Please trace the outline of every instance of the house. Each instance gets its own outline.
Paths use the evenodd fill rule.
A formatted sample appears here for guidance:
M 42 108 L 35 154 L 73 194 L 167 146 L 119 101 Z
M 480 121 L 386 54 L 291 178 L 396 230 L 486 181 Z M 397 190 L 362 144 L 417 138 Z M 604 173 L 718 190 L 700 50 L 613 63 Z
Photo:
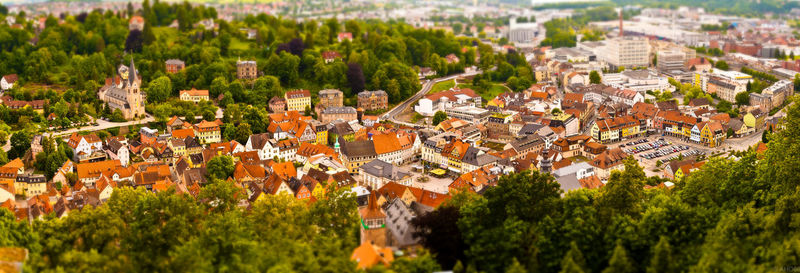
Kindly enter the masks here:
M 325 64 L 331 63 L 337 60 L 339 60 L 343 57 L 336 51 L 323 51 L 321 54 Z
M 179 96 L 180 100 L 185 101 L 190 101 L 196 103 L 198 103 L 203 100 L 210 100 L 209 97 L 209 91 L 207 90 L 198 90 L 193 88 L 190 90 L 181 90 L 179 94 Z
M 702 73 L 708 72 L 712 69 L 712 65 L 709 61 L 702 57 L 698 57 L 696 58 L 692 58 L 687 61 L 685 66 L 688 71 L 695 72 L 704 72 Z
M 767 115 L 764 111 L 759 108 L 750 111 L 743 117 L 743 121 L 746 126 L 760 130 L 764 128 L 765 122 Z
M 352 33 L 350 32 L 341 32 L 337 33 L 337 38 L 340 43 L 346 40 L 348 41 L 352 41 L 353 37 Z
M 417 232 L 417 228 L 412 224 L 412 220 L 418 216 L 432 211 L 432 208 L 422 205 L 417 202 L 412 202 L 410 205 L 405 203 L 402 199 L 397 198 L 388 202 L 385 209 L 385 214 L 387 215 L 386 224 L 389 234 L 389 245 L 403 249 L 413 250 L 419 246 L 420 238 L 413 235 Z
M 270 112 L 275 113 L 282 113 L 286 111 L 286 99 L 279 97 L 274 97 L 269 100 L 268 104 Z
M 194 125 L 193 128 L 196 138 L 199 140 L 200 144 L 217 143 L 221 142 L 221 136 L 220 121 L 218 120 L 213 122 L 209 121 L 202 120 L 202 121 Z
M 105 158 L 105 154 L 101 139 L 97 135 L 93 133 L 86 135 L 80 135 L 77 133 L 73 133 L 68 139 L 67 143 L 74 152 L 74 160 L 80 162 L 85 162 L 101 160 Z
M 184 69 L 185 65 L 184 61 L 177 59 L 170 59 L 165 62 L 165 65 L 167 73 L 172 74 L 178 73 Z
M 585 188 L 596 188 L 603 185 L 601 183 L 592 183 L 588 184 L 582 183 L 581 179 L 587 182 L 594 181 L 585 179 L 595 176 L 594 167 L 590 164 L 586 162 L 581 162 L 579 163 L 570 165 L 556 170 L 552 172 L 553 176 L 555 177 L 561 188 L 565 193 L 574 190 Z M 599 178 L 595 181 L 599 182 Z
M 321 106 L 325 109 L 331 107 L 343 107 L 343 94 L 341 90 L 335 89 L 325 89 L 319 91 L 318 94 L 319 102 L 316 106 Z
M 460 60 L 456 55 L 451 53 L 445 56 L 445 59 L 448 64 L 451 64 L 460 62 Z
M 130 159 L 128 146 L 124 144 L 115 139 L 111 139 L 106 142 L 105 148 L 106 154 L 107 152 L 109 160 L 119 160 L 122 166 L 127 166 Z
M 257 68 L 257 64 L 255 60 L 248 60 L 244 61 L 238 60 L 237 63 L 237 78 L 240 79 L 252 80 L 257 78 L 258 76 Z
M 600 154 L 595 157 L 590 163 L 594 168 L 595 174 L 602 180 L 607 180 L 610 176 L 611 172 L 615 170 L 621 171 L 624 170 L 624 161 L 629 155 L 623 151 L 619 148 L 607 150 Z
M 419 67 L 418 77 L 421 79 L 423 78 L 432 77 L 436 75 L 437 73 L 436 71 L 429 67 Z
M 140 16 L 132 16 L 129 21 L 129 30 L 133 31 L 134 30 L 142 31 L 144 30 L 145 22 L 144 18 Z
M 339 137 L 334 144 L 334 149 L 340 151 L 340 159 L 347 170 L 352 174 L 357 174 L 359 170 L 359 167 L 373 160 L 377 159 L 377 154 L 372 140 L 345 141 L 345 137 Z
M 311 108 L 311 98 L 309 90 L 293 90 L 285 93 L 285 98 L 287 105 L 287 111 L 296 111 L 301 112 L 306 110 L 306 108 Z
M 2 91 L 6 91 L 14 87 L 14 86 L 18 79 L 18 75 L 16 74 L 8 74 L 10 75 L 6 75 L 1 78 L 0 79 L 0 90 Z
M 120 169 L 122 166 L 119 160 L 108 160 L 104 161 L 85 163 L 78 163 L 75 168 L 76 168 L 78 179 L 83 185 L 89 186 L 93 186 L 96 181 L 102 176 L 110 177 L 113 181 L 119 181 L 130 177 L 131 173 L 124 168 Z
M 329 123 L 335 120 L 345 120 L 343 121 L 357 120 L 357 112 L 355 108 L 351 107 L 328 107 L 320 113 L 319 120 L 323 123 Z
M 401 170 L 392 164 L 378 159 L 376 159 L 359 167 L 359 173 L 361 177 L 361 182 L 363 186 L 368 186 L 374 189 L 382 188 L 386 183 L 395 182 L 402 185 L 409 186 L 411 185 L 411 175 L 408 173 Z
M 386 92 L 382 90 L 378 90 L 376 91 L 363 91 L 358 93 L 357 98 L 357 107 L 365 110 L 366 111 L 380 110 L 384 110 L 388 108 L 388 96 Z

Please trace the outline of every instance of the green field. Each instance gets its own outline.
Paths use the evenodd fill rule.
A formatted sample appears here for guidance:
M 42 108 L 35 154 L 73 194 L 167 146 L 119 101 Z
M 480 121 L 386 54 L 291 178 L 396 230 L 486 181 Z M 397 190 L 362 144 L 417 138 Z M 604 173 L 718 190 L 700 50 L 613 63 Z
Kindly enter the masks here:
M 447 90 L 454 87 L 455 85 L 455 80 L 451 80 L 449 81 L 445 81 L 434 84 L 430 91 L 429 90 L 428 94 L 431 94 L 446 90 Z
M 179 34 L 178 30 L 170 27 L 164 26 L 160 26 L 162 27 L 153 27 L 153 32 L 157 39 L 161 41 L 163 41 L 168 45 L 172 45 L 176 40 L 179 35 Z
M 483 101 L 485 102 L 489 101 L 493 99 L 498 95 L 503 93 L 511 91 L 506 87 L 499 83 L 495 83 L 487 90 L 483 89 L 475 86 L 471 84 L 459 84 L 458 86 L 461 88 L 469 88 L 477 92 L 481 96 Z

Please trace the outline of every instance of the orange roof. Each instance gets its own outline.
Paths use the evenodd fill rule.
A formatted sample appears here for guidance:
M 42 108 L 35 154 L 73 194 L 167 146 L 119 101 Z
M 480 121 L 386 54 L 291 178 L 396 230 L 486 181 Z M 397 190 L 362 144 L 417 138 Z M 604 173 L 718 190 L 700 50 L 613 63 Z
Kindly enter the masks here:
M 194 125 L 197 130 L 200 131 L 215 131 L 220 130 L 219 125 L 218 123 L 209 121 L 202 120 L 202 121 Z
M 531 92 L 530 96 L 533 100 L 533 98 L 538 99 L 546 99 L 548 95 L 546 92 Z
M 132 16 L 129 22 L 132 23 L 144 23 L 144 18 L 140 16 Z
M 378 196 L 376 191 L 372 191 L 368 199 L 368 206 L 361 211 L 361 218 L 364 219 L 385 218 L 386 216 L 382 211 L 380 207 L 377 203 Z
M 198 90 L 194 88 L 190 89 L 192 90 L 181 90 L 179 94 L 181 97 L 183 94 L 187 94 L 191 96 L 209 96 L 209 91 L 207 90 Z
M 281 163 L 277 163 L 271 166 L 273 173 L 279 176 L 284 179 L 287 179 L 291 177 L 295 177 L 297 176 L 297 172 L 294 166 L 293 162 L 285 162 Z
M 394 257 L 391 249 L 387 247 L 381 248 L 374 245 L 369 241 L 365 240 L 366 241 L 354 250 L 351 256 L 351 260 L 355 260 L 359 269 L 366 269 L 376 265 L 381 264 L 387 268 L 394 259 Z
M 187 137 L 195 137 L 195 134 L 193 129 L 175 129 L 177 130 L 172 130 L 172 137 L 174 138 L 178 138 L 183 139 Z
M 76 166 L 79 180 L 80 179 L 99 176 L 103 172 L 116 169 L 117 166 L 121 166 L 120 160 L 107 160 L 105 161 L 94 162 L 88 163 L 81 163 Z
M 402 149 L 401 145 L 395 133 L 387 133 L 373 136 L 373 141 L 375 152 L 378 154 L 383 154 L 388 153 L 395 152 Z
M 15 159 L 2 166 L 4 167 L 8 167 L 16 169 L 24 168 L 24 164 L 22 160 L 19 158 L 15 158 Z

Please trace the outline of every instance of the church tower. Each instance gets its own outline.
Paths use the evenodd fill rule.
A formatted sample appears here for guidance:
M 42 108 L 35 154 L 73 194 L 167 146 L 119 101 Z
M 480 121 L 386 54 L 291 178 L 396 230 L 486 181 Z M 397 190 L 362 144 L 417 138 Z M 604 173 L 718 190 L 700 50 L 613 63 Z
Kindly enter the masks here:
M 137 74 L 137 71 L 134 63 L 133 56 L 131 56 L 131 61 L 129 69 L 126 89 L 127 95 L 127 103 L 129 104 L 131 113 L 131 117 L 144 116 L 144 104 L 142 101 L 142 94 L 140 91 L 140 80 Z

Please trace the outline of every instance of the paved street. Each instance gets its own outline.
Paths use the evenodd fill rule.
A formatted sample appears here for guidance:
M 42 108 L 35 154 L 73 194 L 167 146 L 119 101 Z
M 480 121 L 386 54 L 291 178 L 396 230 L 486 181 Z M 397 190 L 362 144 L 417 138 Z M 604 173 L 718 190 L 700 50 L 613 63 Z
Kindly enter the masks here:
M 382 119 L 391 121 L 395 123 L 413 127 L 421 125 L 406 122 L 395 119 L 399 114 L 403 113 L 406 108 L 413 107 L 413 104 L 427 94 L 433 86 L 434 84 L 454 79 L 460 77 L 464 77 L 477 75 L 483 72 L 479 70 L 475 70 L 477 71 L 448 76 L 431 80 L 427 80 L 422 84 L 422 88 L 414 95 L 396 106 L 383 115 Z

